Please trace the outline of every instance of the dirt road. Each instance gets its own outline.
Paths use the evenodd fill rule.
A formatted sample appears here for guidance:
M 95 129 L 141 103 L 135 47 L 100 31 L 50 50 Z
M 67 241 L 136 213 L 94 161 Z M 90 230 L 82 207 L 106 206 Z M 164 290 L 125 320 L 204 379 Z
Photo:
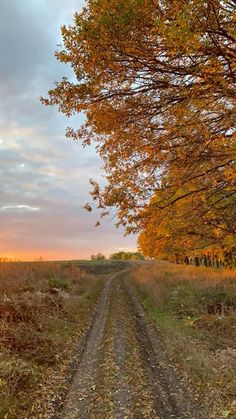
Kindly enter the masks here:
M 92 418 L 97 419 L 120 418 L 154 418 L 169 419 L 174 418 L 185 419 L 208 419 L 201 412 L 186 384 L 179 379 L 173 367 L 171 366 L 157 332 L 147 316 L 136 295 L 128 278 L 127 271 L 112 275 L 106 282 L 98 303 L 95 316 L 70 390 L 65 401 L 64 406 L 57 415 L 58 419 Z

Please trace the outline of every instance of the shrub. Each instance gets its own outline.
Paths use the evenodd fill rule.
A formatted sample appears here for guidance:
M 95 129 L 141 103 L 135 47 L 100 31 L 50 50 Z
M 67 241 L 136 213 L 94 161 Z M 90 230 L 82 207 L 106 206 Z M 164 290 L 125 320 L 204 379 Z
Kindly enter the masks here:
M 69 291 L 69 285 L 67 280 L 63 278 L 53 277 L 49 279 L 48 283 L 50 288 L 54 288 L 59 289 L 65 291 Z

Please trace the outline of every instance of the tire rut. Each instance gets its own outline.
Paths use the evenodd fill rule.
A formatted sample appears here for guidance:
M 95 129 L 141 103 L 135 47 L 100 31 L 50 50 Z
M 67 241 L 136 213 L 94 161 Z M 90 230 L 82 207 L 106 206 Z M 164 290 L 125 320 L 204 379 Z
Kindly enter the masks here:
M 161 337 L 141 304 L 137 296 L 133 287 L 127 277 L 124 280 L 124 286 L 126 290 L 133 315 L 136 325 L 136 334 L 142 359 L 146 366 L 155 400 L 155 407 L 161 419 L 207 419 L 206 414 L 196 401 L 192 392 L 187 386 L 179 377 L 167 356 Z
M 89 334 L 84 352 L 82 353 L 81 360 L 74 378 L 73 383 L 69 392 L 67 398 L 62 414 L 58 417 L 67 419 L 74 418 L 87 418 L 87 411 L 89 403 L 89 397 L 96 383 L 96 374 L 99 356 L 99 350 L 102 343 L 106 321 L 109 300 L 112 286 L 112 282 L 115 275 L 114 275 L 108 279 L 102 291 L 102 293 L 95 315 L 95 319 Z

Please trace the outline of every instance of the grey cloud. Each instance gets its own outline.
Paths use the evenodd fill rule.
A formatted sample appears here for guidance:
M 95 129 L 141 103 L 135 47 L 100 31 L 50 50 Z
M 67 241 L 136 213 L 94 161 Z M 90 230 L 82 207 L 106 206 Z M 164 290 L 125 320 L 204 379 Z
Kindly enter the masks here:
M 62 255 L 64 249 L 66 257 L 85 256 L 98 251 L 108 252 L 120 245 L 132 248 L 135 242 L 135 237 L 122 238 L 122 231 L 114 229 L 113 222 L 106 222 L 98 229 L 93 228 L 99 214 L 87 214 L 81 208 L 89 198 L 89 177 L 102 178 L 101 161 L 93 148 L 83 149 L 81 145 L 65 138 L 64 133 L 67 125 L 79 126 L 83 120 L 83 115 L 78 115 L 69 121 L 54 109 L 42 107 L 38 96 L 45 95 L 55 80 L 59 80 L 65 74 L 70 74 L 70 70 L 57 62 L 53 54 L 60 39 L 60 24 L 72 22 L 73 12 L 84 6 L 84 1 L 74 0 L 2 0 L 0 12 L 0 177 L 0 240 L 2 252 L 32 252 L 37 256 L 41 253 L 50 252 L 51 257 L 56 257 L 57 253 Z
M 75 3 L 78 9 L 85 3 L 81 1 L 76 2 L 70 0 L 65 3 L 63 0 L 49 2 L 44 0 L 33 1 L 23 0 L 2 0 L 0 14 L 0 93 L 2 100 L 0 106 L 1 112 L 8 115 L 8 120 L 10 124 L 14 118 L 19 118 L 22 123 L 27 123 L 30 119 L 45 118 L 49 119 L 51 114 L 46 115 L 46 111 L 39 103 L 39 96 L 46 92 L 53 82 L 62 76 L 65 72 L 69 74 L 69 68 L 61 66 L 53 56 L 53 52 L 57 47 L 58 42 L 60 38 L 60 25 L 67 19 L 72 22 L 73 16 L 73 12 L 76 10 Z

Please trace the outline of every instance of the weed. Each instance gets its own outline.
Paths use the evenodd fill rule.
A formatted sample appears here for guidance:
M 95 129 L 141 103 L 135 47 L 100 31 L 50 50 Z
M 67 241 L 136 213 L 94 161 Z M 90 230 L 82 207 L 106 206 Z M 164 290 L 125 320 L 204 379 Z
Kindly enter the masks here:
M 35 383 L 36 373 L 36 369 L 31 362 L 23 360 L 19 357 L 15 356 L 9 356 L 1 359 L 0 360 L 0 376 L 2 387 L 6 388 L 11 395 L 18 391 L 26 389 L 31 386 L 34 381 Z
M 54 278 L 50 278 L 48 282 L 50 288 L 63 290 L 64 291 L 69 291 L 69 285 L 67 280 L 63 278 L 53 277 Z

